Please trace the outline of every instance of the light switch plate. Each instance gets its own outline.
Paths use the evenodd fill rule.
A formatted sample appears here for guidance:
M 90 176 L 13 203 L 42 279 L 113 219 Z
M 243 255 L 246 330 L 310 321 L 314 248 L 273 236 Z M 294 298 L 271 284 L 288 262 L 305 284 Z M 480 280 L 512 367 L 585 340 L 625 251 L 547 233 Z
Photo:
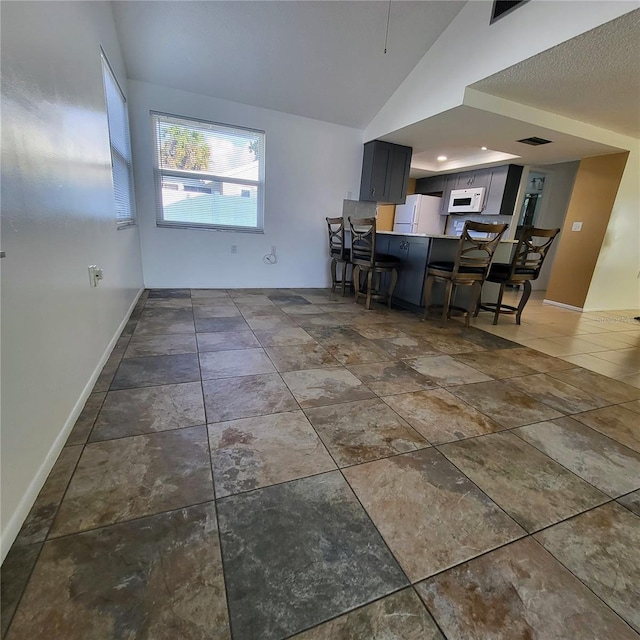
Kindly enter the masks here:
M 581 231 L 582 229 L 582 222 L 573 222 L 571 230 L 574 231 Z

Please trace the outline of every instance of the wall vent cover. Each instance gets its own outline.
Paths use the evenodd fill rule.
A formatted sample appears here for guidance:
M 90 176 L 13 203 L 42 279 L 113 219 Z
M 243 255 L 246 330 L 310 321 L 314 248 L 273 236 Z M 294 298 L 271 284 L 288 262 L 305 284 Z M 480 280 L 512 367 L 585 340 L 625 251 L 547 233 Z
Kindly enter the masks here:
M 522 143 L 532 146 L 538 146 L 551 143 L 552 141 L 538 137 L 529 137 L 529 138 L 521 139 L 516 141 Z

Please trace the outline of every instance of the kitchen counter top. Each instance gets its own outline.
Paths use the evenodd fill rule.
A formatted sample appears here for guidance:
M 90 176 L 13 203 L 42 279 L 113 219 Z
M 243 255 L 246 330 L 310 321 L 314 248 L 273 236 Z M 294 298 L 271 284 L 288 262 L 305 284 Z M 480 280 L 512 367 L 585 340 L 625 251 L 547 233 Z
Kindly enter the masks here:
M 427 238 L 436 239 L 459 240 L 460 236 L 455 235 L 435 234 L 407 233 L 390 231 L 386 231 L 378 230 L 376 233 L 378 234 L 411 237 L 420 237 Z M 499 242 L 504 243 L 514 244 L 518 242 L 515 240 L 504 239 Z

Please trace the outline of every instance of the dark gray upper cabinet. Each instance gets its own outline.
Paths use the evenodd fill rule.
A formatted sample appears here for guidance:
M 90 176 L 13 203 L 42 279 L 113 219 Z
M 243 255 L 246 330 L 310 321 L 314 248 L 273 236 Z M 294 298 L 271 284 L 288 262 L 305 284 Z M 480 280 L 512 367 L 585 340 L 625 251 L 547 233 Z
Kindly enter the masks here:
M 450 174 L 442 177 L 446 179 L 445 180 L 444 188 L 442 196 L 440 214 L 443 215 L 448 215 L 448 208 L 450 197 L 451 191 L 456 188 L 456 182 L 457 178 L 456 174 Z
M 490 182 L 486 196 L 483 212 L 484 215 L 512 215 L 514 210 L 518 190 L 523 167 L 518 165 L 507 165 L 493 168 Z
M 416 193 L 437 196 L 442 196 L 440 211 L 442 215 L 448 215 L 448 204 L 451 190 L 455 188 L 458 174 L 447 174 L 423 178 L 416 181 Z
M 491 181 L 492 169 L 478 169 L 478 170 L 454 174 L 457 176 L 456 180 L 455 189 L 477 188 L 481 187 L 488 188 Z
M 484 187 L 485 189 L 489 189 L 492 179 L 494 169 L 490 168 L 486 169 L 480 169 L 474 172 L 473 181 L 473 188 Z
M 445 188 L 447 175 L 437 175 L 418 179 L 416 182 L 416 193 L 421 194 L 441 196 Z
M 360 196 L 360 201 L 370 201 L 397 204 L 401 204 L 405 202 L 408 185 L 412 148 L 377 140 L 365 143 L 364 148 Z
M 473 186 L 474 176 L 474 172 L 464 172 L 455 174 L 456 178 L 454 188 L 457 189 L 464 189 L 469 188 Z

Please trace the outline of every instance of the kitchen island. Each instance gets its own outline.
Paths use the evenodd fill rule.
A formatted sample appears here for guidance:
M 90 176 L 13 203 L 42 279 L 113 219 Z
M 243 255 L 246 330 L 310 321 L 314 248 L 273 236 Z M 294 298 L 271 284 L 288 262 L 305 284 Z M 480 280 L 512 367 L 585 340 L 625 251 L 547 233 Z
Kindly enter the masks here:
M 423 305 L 424 284 L 427 264 L 436 261 L 454 261 L 457 252 L 459 237 L 454 235 L 401 233 L 390 231 L 378 231 L 376 235 L 376 252 L 395 256 L 402 265 L 398 275 L 398 280 L 392 300 L 396 305 L 415 310 Z M 515 240 L 501 240 L 493 260 L 498 262 L 509 262 Z M 497 297 L 498 285 L 486 281 L 483 287 L 483 300 L 490 300 Z M 456 293 L 456 306 L 466 306 L 469 287 L 459 287 Z M 442 289 L 436 284 L 433 294 L 434 305 L 441 302 Z M 382 287 L 388 286 L 388 274 L 383 274 L 386 280 L 381 283 Z

